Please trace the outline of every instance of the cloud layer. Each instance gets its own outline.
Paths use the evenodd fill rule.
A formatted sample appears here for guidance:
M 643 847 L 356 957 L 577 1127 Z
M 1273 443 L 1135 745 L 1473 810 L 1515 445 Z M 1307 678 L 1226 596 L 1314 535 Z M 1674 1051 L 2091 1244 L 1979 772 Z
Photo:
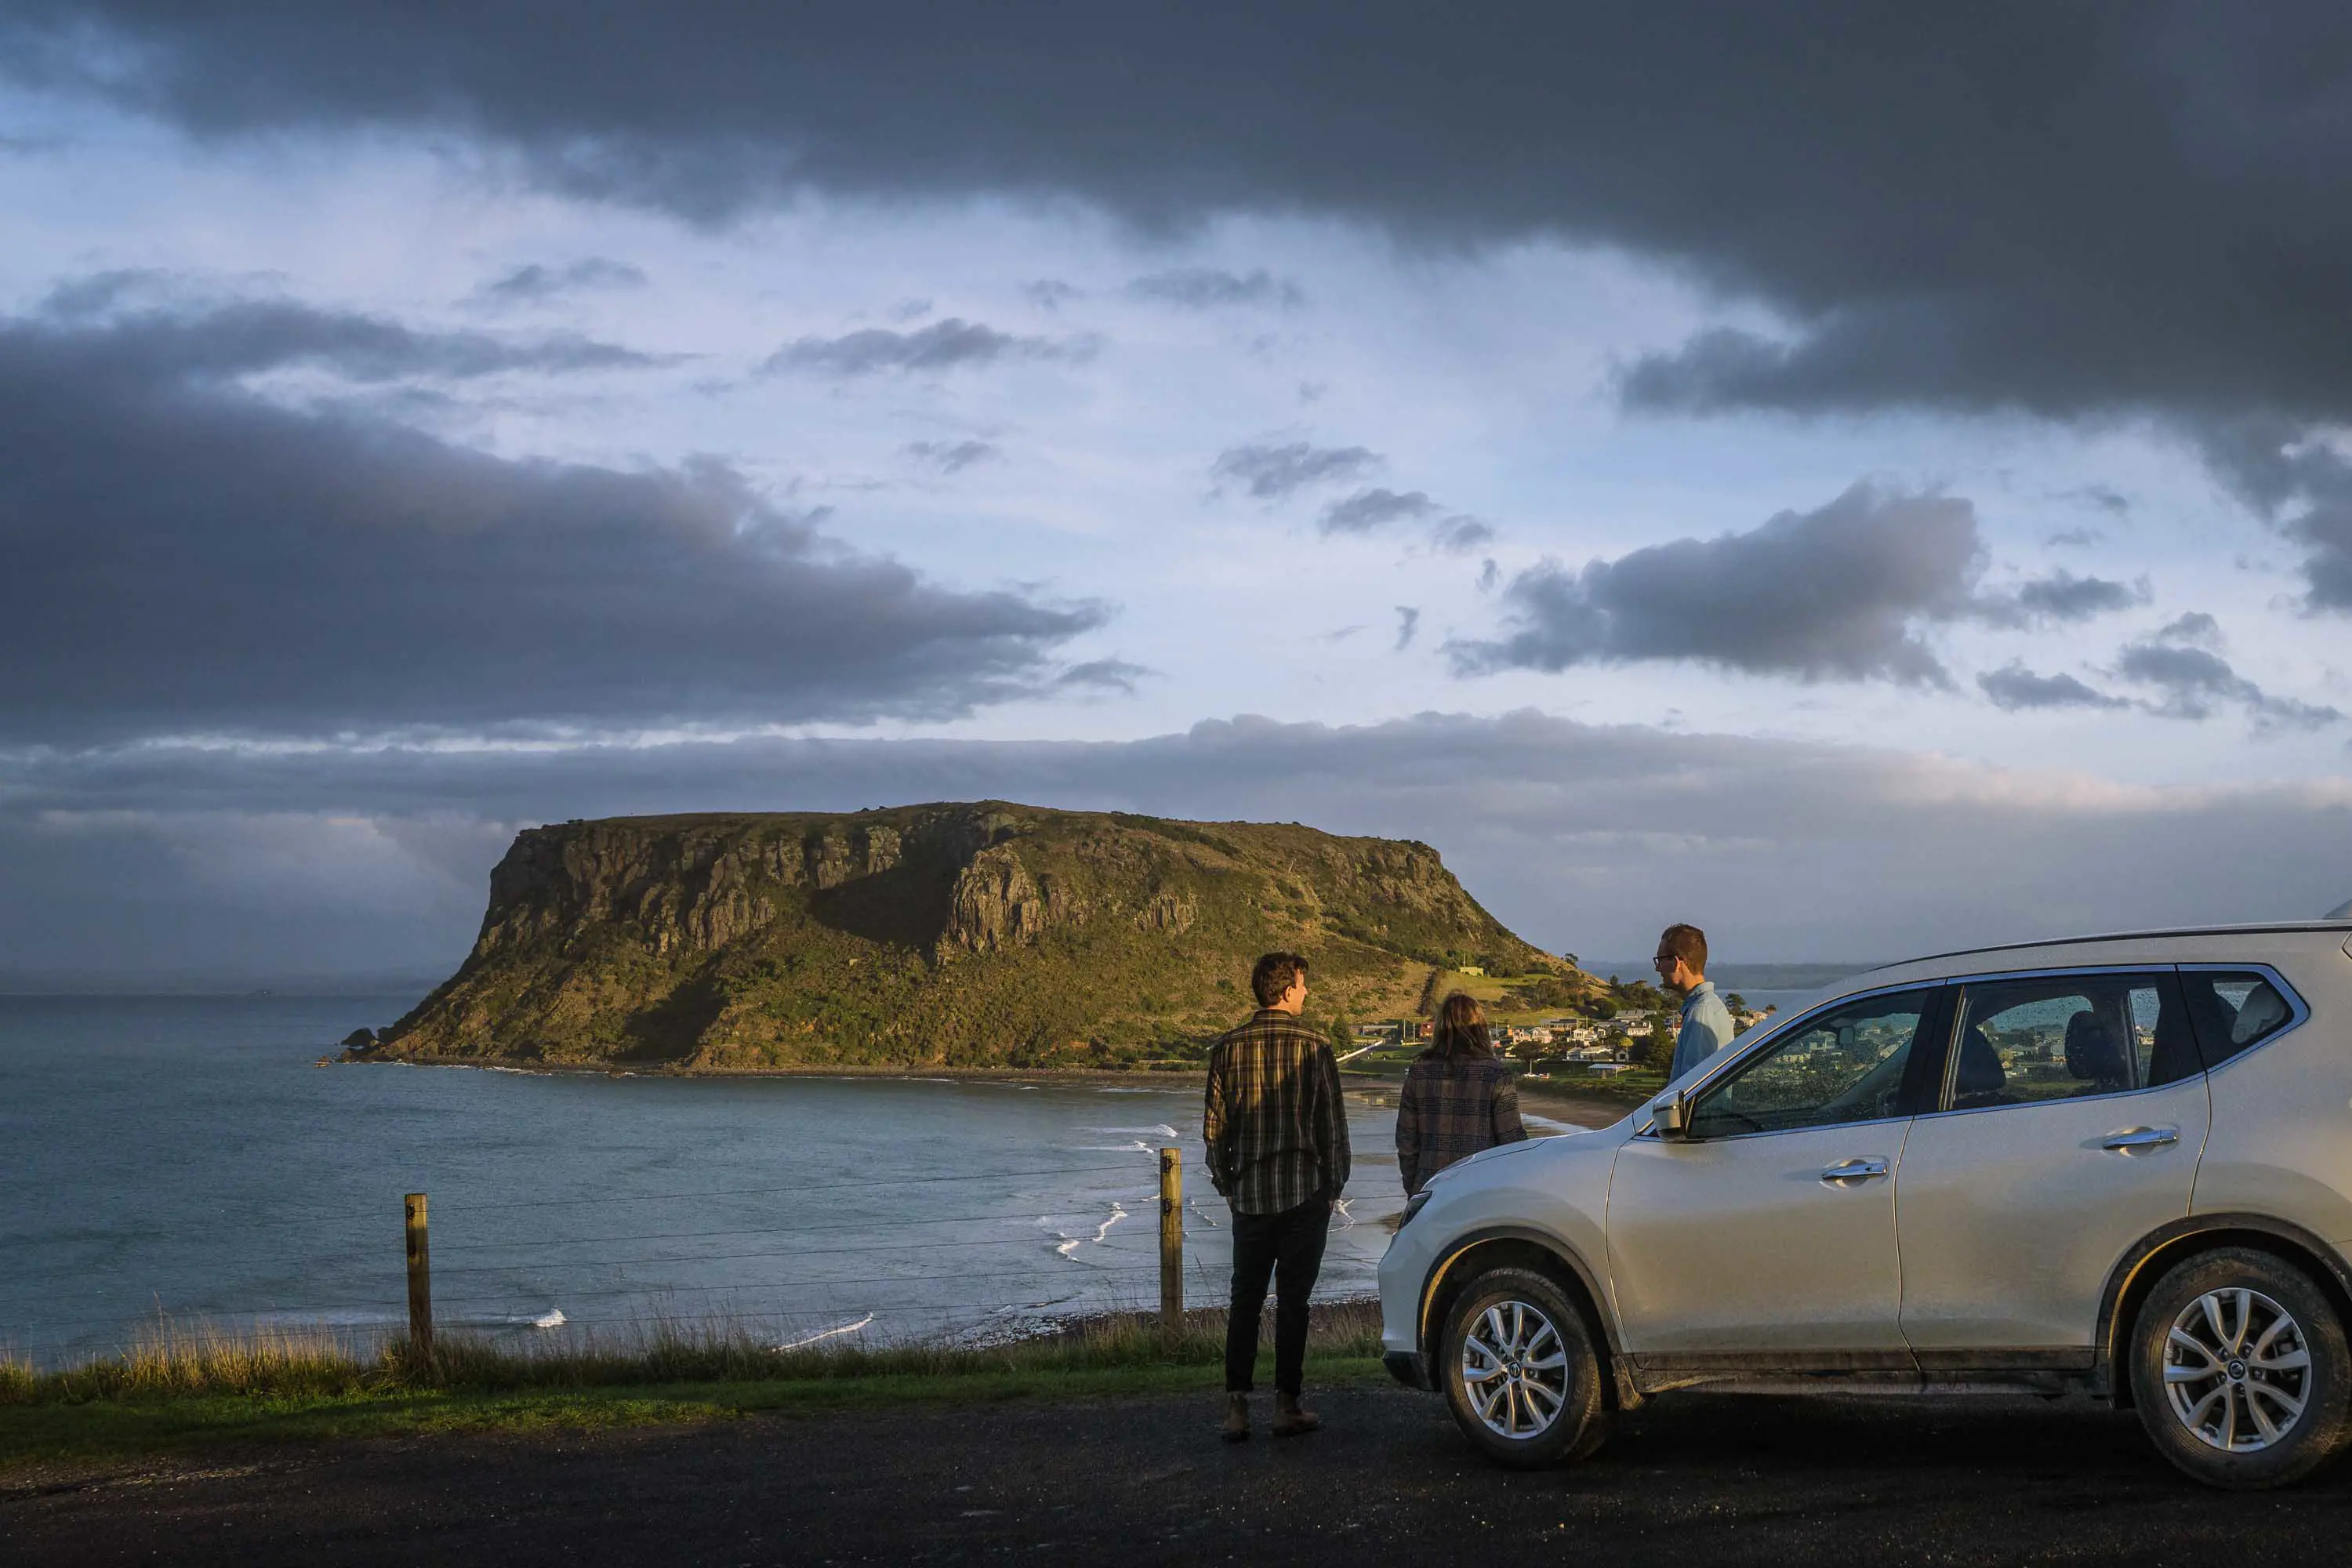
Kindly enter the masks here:
M 1811 513 L 1782 512 L 1750 532 L 1648 547 L 1575 571 L 1549 561 L 1513 578 L 1502 596 L 1514 629 L 1503 639 L 1454 644 L 1455 664 L 1467 674 L 1520 668 L 1556 671 L 1582 664 L 1680 658 L 1808 680 L 1882 679 L 1916 683 L 1946 683 L 1943 667 L 1916 635 L 1919 623 L 1955 620 L 1971 614 L 1983 551 L 1971 505 L 1959 498 L 1895 493 L 1862 484 Z
M 1948 686 L 1950 677 L 1920 636 L 1925 626 L 1970 621 L 2008 627 L 2080 621 L 2147 601 L 2147 587 L 2061 571 L 1996 592 L 1979 589 L 1987 552 L 1971 503 L 1961 497 L 1896 491 L 1864 482 L 1812 512 L 1781 512 L 1753 531 L 1651 546 L 1572 570 L 1551 559 L 1518 574 L 1503 591 L 1507 636 L 1449 644 L 1456 669 L 1465 675 L 1522 668 L 1555 672 L 1580 665 L 1674 659 L 1810 681 L 1880 679 Z M 2005 674 L 1986 689 L 2002 707 L 2047 705 L 2024 700 L 2034 689 Z
M 2157 691 L 2147 710 L 2167 717 L 2203 721 L 2225 705 L 2242 710 L 2258 729 L 2309 730 L 2323 727 L 2344 717 L 2337 710 L 2266 693 L 2258 684 L 2240 675 L 2221 653 L 2221 631 L 2212 616 L 2194 612 L 2181 616 L 2151 636 L 2127 645 L 2117 657 L 2117 675 Z
M 2254 14 L 2218 0 L 1938 14 L 1818 0 L 1766 7 L 1718 0 L 1666 8 L 1619 0 L 1537 16 L 1411 5 L 1003 7 L 960 12 L 888 3 L 741 12 L 688 29 L 649 0 L 600 6 L 551 26 L 535 7 L 162 7 L 134 0 L 24 0 L 0 24 L 0 71 L 42 90 L 93 95 L 203 135 L 394 130 L 458 140 L 547 186 L 720 221 L 813 191 L 884 199 L 1076 196 L 1161 233 L 1231 212 L 1322 215 L 1378 226 L 1440 249 L 1552 235 L 1656 258 L 1770 319 L 1709 328 L 1624 365 L 1625 401 L 1648 411 L 2021 411 L 2058 419 L 2155 415 L 2227 465 L 2248 422 L 2276 424 L 2290 440 L 2352 418 L 2352 335 L 2340 331 L 2352 284 L 2352 17 L 2325 0 L 2279 0 Z M 2338 480 L 2305 467 L 2276 521 L 2306 549 L 2309 607 L 2352 609 L 2352 537 Z M 1176 303 L 1281 302 L 1286 284 L 1268 274 L 1161 274 L 1152 290 Z M 904 363 L 871 339 L 847 363 Z
M 643 358 L 607 344 L 433 332 L 282 303 L 0 320 L 0 419 L 13 447 L 0 520 L 0 739 L 65 739 L 155 732 L 315 733 L 358 730 L 751 722 L 955 714 L 1044 683 L 1055 646 L 1101 622 L 1103 611 L 1014 592 L 961 593 L 838 543 L 716 461 L 631 469 L 501 458 L 438 440 L 333 401 L 299 408 L 264 399 L 239 378 L 294 366 L 358 384 L 614 367 Z
M 0 58 L 20 81 L 95 94 L 202 133 L 393 127 L 460 132 L 512 151 L 541 180 L 709 217 L 810 188 L 890 196 L 1068 193 L 1156 224 L 1238 209 L 1312 211 L 1370 219 L 1440 243 L 1568 233 L 1682 259 L 1789 316 L 1789 336 L 1707 337 L 1649 368 L 1639 395 L 1652 402 L 1928 400 L 2076 412 L 2133 398 L 2200 407 L 2273 405 L 2308 413 L 2352 413 L 2352 347 L 2333 331 L 2352 265 L 2352 228 L 2325 220 L 2352 176 L 2343 63 L 2352 53 L 2352 21 L 2318 0 L 2265 5 L 2258 26 L 2236 5 L 2189 3 L 1935 16 L 1819 0 L 1764 10 L 1726 0 L 1673 8 L 1608 3 L 1511 23 L 1410 5 L 949 11 L 889 4 L 743 12 L 689 29 L 653 3 L 606 5 L 551 27 L 531 7 L 247 6 L 233 14 L 118 0 L 30 0 L 13 8 Z
M 1475 895 L 1522 933 L 1557 950 L 1631 951 L 1675 919 L 1701 922 L 1726 958 L 1864 960 L 1975 943 L 2162 923 L 2309 917 L 2340 900 L 2352 850 L 2352 784 L 2155 789 L 1863 748 L 1591 725 L 1523 711 L 1494 719 L 1431 714 L 1355 729 L 1236 719 L 1141 741 L 1111 742 L 755 741 L 539 752 L 322 751 L 251 754 L 154 747 L 0 756 L 0 847 L 21 895 L 0 902 L 0 941 L 19 965 L 71 961 L 78 939 L 112 930 L 110 951 L 156 963 L 257 962 L 269 937 L 313 967 L 454 963 L 472 936 L 488 873 L 514 826 L 570 816 L 725 809 L 847 809 L 893 802 L 985 797 L 1218 819 L 1303 820 L 1333 831 L 1417 838 L 1436 845 Z M 345 879 L 323 870 L 349 863 L 374 869 Z

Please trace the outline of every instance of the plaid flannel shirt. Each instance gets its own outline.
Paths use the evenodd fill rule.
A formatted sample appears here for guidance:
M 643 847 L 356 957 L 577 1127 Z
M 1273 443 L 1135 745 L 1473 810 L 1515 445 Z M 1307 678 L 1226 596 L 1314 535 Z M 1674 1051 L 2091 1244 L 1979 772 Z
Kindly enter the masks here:
M 1507 1064 L 1492 1058 L 1449 1062 L 1424 1058 L 1409 1067 L 1399 1102 L 1395 1141 L 1406 1194 L 1417 1194 L 1433 1173 L 1473 1153 L 1500 1143 L 1525 1141 L 1527 1134 L 1520 1117 L 1514 1079 Z
M 1335 1062 L 1328 1043 L 1291 1014 L 1263 1007 L 1245 1024 L 1223 1036 L 1210 1053 L 1203 1129 L 1211 1182 L 1237 1214 L 1276 1214 L 1318 1197 L 1337 1197 L 1349 1176 L 1351 1149 Z

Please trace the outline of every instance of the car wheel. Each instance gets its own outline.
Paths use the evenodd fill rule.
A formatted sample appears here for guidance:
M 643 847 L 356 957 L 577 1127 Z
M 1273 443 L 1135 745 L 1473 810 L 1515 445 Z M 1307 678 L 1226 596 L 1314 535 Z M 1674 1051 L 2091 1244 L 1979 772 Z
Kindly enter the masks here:
M 2230 1247 L 2187 1259 L 2162 1278 L 2140 1309 L 2130 1353 L 2133 1395 L 2145 1428 L 2159 1451 L 2193 1478 L 2218 1487 L 2251 1489 L 2285 1485 L 2307 1476 L 2343 1448 L 2352 1435 L 2352 1354 L 2335 1308 L 2305 1272 L 2266 1253 Z
M 1608 1414 L 1602 1402 L 1600 1366 L 1581 1313 L 1556 1281 L 1533 1269 L 1505 1267 L 1475 1277 L 1454 1303 L 1440 1335 L 1436 1371 L 1455 1422 L 1483 1456 L 1506 1466 L 1532 1469 L 1582 1458 L 1598 1448 L 1607 1436 Z

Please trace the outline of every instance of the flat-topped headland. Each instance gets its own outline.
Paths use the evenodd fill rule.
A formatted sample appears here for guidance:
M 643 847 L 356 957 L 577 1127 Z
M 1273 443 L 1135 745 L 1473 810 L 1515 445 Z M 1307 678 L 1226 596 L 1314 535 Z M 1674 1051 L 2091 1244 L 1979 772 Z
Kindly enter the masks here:
M 1422 1014 L 1435 979 L 1451 972 L 1533 977 L 1549 1005 L 1570 1005 L 1606 988 L 1571 965 L 1525 942 L 1482 909 L 1424 843 L 1331 835 L 1295 824 L 1200 823 L 982 801 L 830 814 L 730 814 L 579 821 L 524 830 L 491 875 L 488 907 L 473 951 L 457 972 L 360 1056 L 381 1059 L 705 1070 L 1104 1068 L 1197 1060 L 1209 1039 L 1247 1015 L 1250 963 L 1271 948 L 1300 951 L 1313 964 L 1312 1016 L 1329 1027 Z

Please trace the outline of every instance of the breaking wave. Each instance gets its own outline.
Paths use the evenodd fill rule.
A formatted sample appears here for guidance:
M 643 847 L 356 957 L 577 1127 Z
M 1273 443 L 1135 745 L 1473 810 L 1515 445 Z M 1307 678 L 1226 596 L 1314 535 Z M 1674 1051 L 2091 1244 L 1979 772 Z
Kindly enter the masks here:
M 855 1321 L 839 1325 L 773 1347 L 780 1352 L 804 1347 L 830 1338 L 858 1332 L 871 1324 L 877 1315 L 869 1311 L 866 1316 Z

